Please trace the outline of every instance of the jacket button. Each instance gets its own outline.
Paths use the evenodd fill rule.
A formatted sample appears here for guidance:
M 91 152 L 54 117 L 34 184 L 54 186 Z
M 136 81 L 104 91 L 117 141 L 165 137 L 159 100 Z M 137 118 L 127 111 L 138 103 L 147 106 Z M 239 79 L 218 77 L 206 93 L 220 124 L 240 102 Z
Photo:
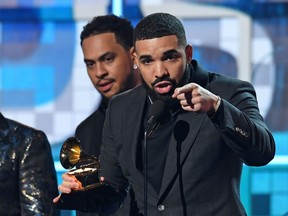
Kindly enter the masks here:
M 164 211 L 165 210 L 165 206 L 163 205 L 158 205 L 158 211 Z

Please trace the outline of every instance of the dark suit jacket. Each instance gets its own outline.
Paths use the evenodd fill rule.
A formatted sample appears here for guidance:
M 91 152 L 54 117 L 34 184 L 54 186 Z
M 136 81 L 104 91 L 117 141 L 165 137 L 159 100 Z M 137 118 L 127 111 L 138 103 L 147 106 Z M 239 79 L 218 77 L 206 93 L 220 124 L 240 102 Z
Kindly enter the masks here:
M 75 136 L 80 140 L 80 144 L 83 151 L 98 158 L 100 157 L 100 150 L 102 143 L 102 135 L 103 127 L 107 105 L 106 101 L 102 101 L 99 108 L 78 125 L 75 132 Z M 113 216 L 137 216 L 134 208 L 136 207 L 133 201 L 134 194 L 132 190 L 129 190 L 129 194 L 121 208 L 115 213 L 114 212 Z M 97 216 L 97 213 L 89 212 L 85 212 L 77 211 L 77 216 Z M 94 180 L 97 181 L 97 179 Z
M 252 166 L 260 166 L 265 165 L 274 158 L 275 150 L 275 145 L 273 137 L 267 128 L 259 112 L 254 88 L 247 82 L 208 72 L 202 69 L 195 60 L 189 68 L 191 75 L 190 81 L 197 83 L 222 98 L 221 104 L 217 112 L 213 116 L 209 116 L 205 113 L 188 112 L 184 111 L 178 114 L 174 131 L 170 139 L 160 191 L 158 194 L 148 180 L 148 216 L 154 216 L 159 215 L 172 216 L 189 215 L 206 216 L 210 215 L 217 216 L 247 215 L 240 201 L 239 189 L 242 167 L 243 163 Z M 139 137 L 143 137 L 141 130 L 147 94 L 142 85 L 134 89 L 114 97 L 110 101 L 106 115 L 103 136 L 103 146 L 101 152 L 101 176 L 116 187 L 126 187 L 129 183 L 133 188 L 139 208 L 143 213 L 144 198 L 143 173 L 139 167 L 139 157 Z
M 75 132 L 75 136 L 80 140 L 80 144 L 83 151 L 84 151 L 90 155 L 94 155 L 95 157 L 99 157 L 100 153 L 100 149 L 101 145 L 103 126 L 105 118 L 105 110 L 103 109 L 98 109 L 78 125 Z
M 5 118 L 0 112 L 0 215 L 3 216 L 33 215 L 54 216 L 59 215 L 59 213 L 54 207 L 52 200 L 58 195 L 56 173 L 49 143 L 45 134 L 41 131 L 22 124 L 13 120 Z

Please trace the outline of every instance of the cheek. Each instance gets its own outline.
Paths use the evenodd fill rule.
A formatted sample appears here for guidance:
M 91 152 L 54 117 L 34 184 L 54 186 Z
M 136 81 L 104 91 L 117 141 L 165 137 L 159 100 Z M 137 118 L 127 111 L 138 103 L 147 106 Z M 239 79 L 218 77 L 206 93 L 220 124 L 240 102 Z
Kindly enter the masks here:
M 152 87 L 151 84 L 152 82 L 153 84 L 154 79 L 153 74 L 148 72 L 142 71 L 141 70 L 141 75 L 143 79 L 148 85 L 148 86 Z
M 128 62 L 125 66 L 125 64 L 118 64 L 113 66 L 113 68 L 110 68 L 109 73 L 110 77 L 112 77 L 116 80 L 122 82 L 123 82 L 124 79 L 125 81 L 130 74 L 131 72 L 131 66 L 130 68 Z
M 177 67 L 175 69 L 174 67 L 174 72 L 173 76 L 178 84 L 181 80 L 183 76 L 185 71 L 185 67 L 183 67 L 182 65 Z
M 87 71 L 87 73 L 90 79 L 94 86 L 96 85 L 97 80 L 96 76 L 93 75 L 92 72 Z

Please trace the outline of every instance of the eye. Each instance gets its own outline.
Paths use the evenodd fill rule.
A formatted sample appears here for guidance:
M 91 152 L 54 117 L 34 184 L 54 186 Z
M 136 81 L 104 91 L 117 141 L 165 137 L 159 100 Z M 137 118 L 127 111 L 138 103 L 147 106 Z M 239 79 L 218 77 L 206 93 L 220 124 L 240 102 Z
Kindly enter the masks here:
M 172 49 L 174 50 L 170 50 L 164 53 L 162 57 L 162 61 L 170 61 L 172 62 L 177 61 L 180 57 L 181 59 L 181 53 L 176 50 Z
M 107 62 L 112 62 L 113 60 L 113 58 L 109 58 L 109 57 L 104 60 Z
M 168 55 L 163 59 L 169 61 L 173 61 L 177 59 L 178 59 L 179 55 L 173 54 L 169 54 L 171 55 Z
M 104 59 L 104 60 L 106 63 L 110 63 L 114 61 L 115 57 L 115 55 L 106 55 Z
M 153 61 L 149 58 L 143 58 L 142 60 L 141 58 L 141 63 L 144 64 L 149 64 Z
M 91 61 L 86 61 L 85 63 L 87 68 L 92 68 L 93 67 L 95 63 Z

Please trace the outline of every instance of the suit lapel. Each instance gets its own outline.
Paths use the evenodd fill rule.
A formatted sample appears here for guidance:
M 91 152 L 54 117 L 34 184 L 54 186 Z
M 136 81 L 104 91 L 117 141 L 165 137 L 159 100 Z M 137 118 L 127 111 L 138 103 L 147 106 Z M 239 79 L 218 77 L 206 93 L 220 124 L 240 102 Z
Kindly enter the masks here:
M 141 146 L 138 145 L 139 141 L 139 137 L 143 137 L 141 128 L 143 123 L 142 119 L 146 101 L 146 92 L 143 88 L 139 88 L 132 96 L 129 100 L 131 99 L 131 101 L 127 102 L 126 112 L 123 115 L 123 122 L 121 122 L 122 126 L 127 128 L 127 134 L 122 134 L 125 138 L 125 154 L 127 158 L 132 158 L 132 164 L 127 159 L 127 166 L 130 166 L 129 170 L 133 172 L 131 174 L 133 179 L 137 179 L 138 184 L 144 186 L 144 176 L 142 170 L 142 157 L 138 154 L 143 154 L 137 149 Z M 148 181 L 149 193 L 151 190 L 155 190 L 150 194 L 156 198 L 157 193 L 152 185 L 151 186 Z M 133 104 L 133 106 L 130 105 Z
M 193 112 L 185 112 L 182 114 L 178 115 L 175 126 L 173 135 L 171 136 L 168 150 L 167 155 L 166 162 L 163 175 L 161 187 L 159 196 L 161 200 L 165 198 L 173 185 L 178 175 L 177 165 L 180 161 L 180 167 L 184 163 L 190 151 L 193 146 L 195 140 L 205 118 L 206 118 L 206 114 L 200 114 Z
M 129 154 L 128 157 L 132 157 L 133 166 L 135 166 L 136 168 L 137 162 L 137 145 L 141 130 L 142 124 L 142 118 L 146 101 L 147 100 L 142 98 L 146 98 L 146 93 L 144 89 L 143 88 L 139 88 L 132 96 L 130 101 L 127 102 L 126 111 L 123 115 L 123 122 L 121 122 L 122 126 L 127 128 L 125 136 L 125 144 L 127 153 Z M 140 97 L 143 100 L 139 100 Z M 133 104 L 132 106 L 130 105 Z

